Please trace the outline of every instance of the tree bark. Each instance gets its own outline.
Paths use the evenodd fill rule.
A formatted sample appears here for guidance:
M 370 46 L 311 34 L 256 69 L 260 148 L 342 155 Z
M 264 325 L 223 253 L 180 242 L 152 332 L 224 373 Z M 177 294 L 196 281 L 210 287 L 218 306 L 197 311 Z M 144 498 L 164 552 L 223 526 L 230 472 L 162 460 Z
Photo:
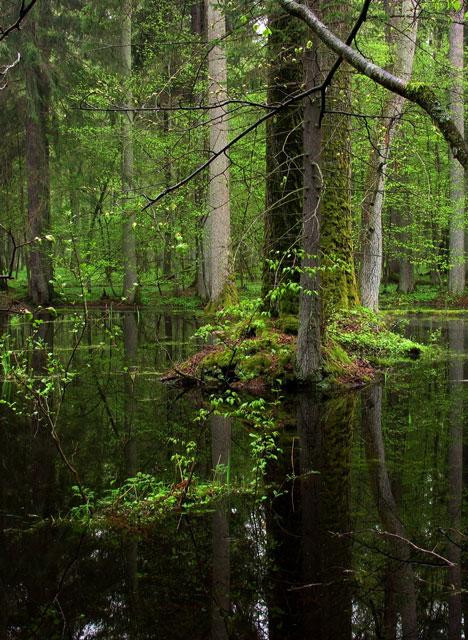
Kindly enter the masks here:
M 132 90 L 130 85 L 132 73 L 132 0 L 122 0 L 121 51 L 122 76 L 124 87 L 126 111 L 122 114 L 122 171 L 123 213 L 124 218 L 122 244 L 124 272 L 123 287 L 123 295 L 128 303 L 132 304 L 136 301 L 137 291 L 137 264 L 135 231 L 136 219 L 135 212 L 132 207 L 134 172 L 133 145 L 133 99 Z
M 374 136 L 369 162 L 366 195 L 363 202 L 361 235 L 362 239 L 362 251 L 360 277 L 360 286 L 362 305 L 378 311 L 379 291 L 382 275 L 383 253 L 382 230 L 382 213 L 387 170 L 392 143 L 404 104 L 404 97 L 396 93 L 392 93 L 387 96 L 382 112 L 382 119 Z M 417 18 L 417 0 L 388 0 L 389 26 L 387 40 L 393 61 L 392 72 L 398 75 L 405 82 L 409 82 L 412 73 L 418 25 Z
M 302 245 L 304 252 L 301 267 L 299 303 L 299 315 L 297 348 L 296 373 L 299 380 L 312 381 L 318 378 L 321 361 L 321 304 L 319 294 L 320 281 L 318 268 L 318 260 L 320 236 L 320 198 L 322 186 L 322 176 L 319 168 L 322 132 L 318 125 L 320 113 L 319 97 L 313 96 L 304 103 L 303 148 L 304 152 L 303 185 Z M 306 50 L 304 58 L 305 89 L 316 85 L 320 77 L 320 70 L 317 58 L 317 40 L 312 38 L 312 47 Z
M 229 160 L 227 154 L 221 154 L 209 166 L 208 213 L 205 225 L 205 244 L 204 249 L 206 288 L 210 305 L 222 305 L 229 286 L 230 214 L 229 185 Z M 205 9 L 207 20 L 207 39 L 209 47 L 208 60 L 208 104 L 215 107 L 210 110 L 210 137 L 209 146 L 210 154 L 216 153 L 228 143 L 228 122 L 226 106 L 213 106 L 227 100 L 227 63 L 223 40 L 226 32 L 225 19 L 223 12 L 224 4 L 209 0 L 205 0 Z
M 297 261 L 294 254 L 300 233 L 303 196 L 303 176 L 302 171 L 303 157 L 302 105 L 298 102 L 283 110 L 266 122 L 266 195 L 264 225 L 264 250 L 265 260 L 263 274 L 263 296 L 280 284 L 285 286 L 290 282 L 299 280 L 298 271 L 288 272 Z M 304 26 L 290 19 L 288 14 L 280 9 L 270 14 L 268 24 L 271 31 L 268 41 L 269 70 L 268 75 L 268 104 L 280 103 L 300 91 L 303 80 L 303 71 L 295 49 L 304 39 Z M 298 303 L 297 293 L 287 290 L 281 299 L 270 306 L 275 313 L 297 313 Z M 276 262 L 273 269 L 269 263 L 268 259 Z
M 464 216 L 465 197 L 464 188 L 464 170 L 453 154 L 450 161 L 450 193 L 452 205 L 452 209 L 449 226 L 449 292 L 459 294 L 463 292 L 465 285 L 465 278 L 464 235 L 465 231 Z M 461 9 L 452 13 L 452 22 L 450 26 L 449 41 L 449 55 L 453 76 L 450 93 L 450 111 L 452 119 L 460 131 L 464 131 L 464 81 L 463 77 L 464 55 L 464 1 Z
M 25 67 L 27 104 L 25 124 L 26 138 L 26 160 L 28 195 L 28 239 L 33 242 L 36 238 L 41 239 L 30 246 L 28 258 L 28 280 L 29 296 L 35 305 L 49 305 L 53 297 L 51 252 L 51 245 L 45 238 L 50 228 L 50 185 L 48 132 L 50 108 L 50 86 L 48 76 L 45 70 L 45 62 L 41 57 L 47 58 L 48 54 L 41 40 L 40 30 L 41 26 L 37 20 L 31 20 L 28 27 L 28 34 L 37 50 L 37 57 L 33 56 L 34 60 L 27 60 Z M 48 9 L 48 2 L 41 7 L 40 18 Z
M 349 65 L 341 65 L 326 92 L 325 109 L 333 113 L 325 113 L 322 126 L 322 139 L 321 166 L 324 185 L 321 203 L 320 249 L 322 262 L 321 279 L 322 308 L 325 321 L 334 311 L 354 307 L 359 301 L 354 263 L 354 256 L 352 236 L 351 189 L 351 138 L 350 117 L 333 111 L 347 113 L 351 112 L 350 73 Z M 349 12 L 346 3 L 336 2 L 322 3 L 324 19 L 335 24 L 339 34 L 343 35 L 348 29 Z M 319 57 L 323 78 L 334 63 L 334 56 L 326 47 L 320 46 Z

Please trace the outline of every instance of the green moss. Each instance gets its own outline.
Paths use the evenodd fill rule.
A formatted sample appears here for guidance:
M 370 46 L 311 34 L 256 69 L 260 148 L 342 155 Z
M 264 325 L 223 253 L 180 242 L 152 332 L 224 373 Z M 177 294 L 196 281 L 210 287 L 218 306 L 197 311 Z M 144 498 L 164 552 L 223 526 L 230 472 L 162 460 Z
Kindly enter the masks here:
M 350 365 L 352 362 L 351 358 L 341 345 L 336 342 L 330 341 L 324 346 L 323 353 L 324 370 L 327 375 L 331 375 L 333 376 L 342 374 L 345 366 Z
M 348 355 L 364 359 L 373 365 L 386 365 L 409 359 L 414 359 L 430 352 L 432 348 L 412 341 L 390 330 L 386 325 L 382 317 L 366 309 L 359 308 L 355 310 L 335 316 L 329 330 L 330 339 L 344 349 Z
M 177 367 L 188 378 L 214 385 L 240 383 L 256 380 L 268 386 L 275 386 L 279 380 L 285 384 L 296 382 L 295 374 L 296 352 L 296 337 L 288 334 L 283 330 L 290 326 L 289 318 L 271 320 L 262 315 L 256 324 L 250 319 L 247 324 L 243 319 L 207 328 L 218 342 L 217 348 L 210 347 Z M 418 344 L 390 330 L 386 325 L 382 316 L 363 308 L 337 313 L 331 319 L 324 342 L 322 356 L 322 377 L 333 383 L 354 385 L 373 379 L 377 367 L 390 365 L 427 355 L 434 355 L 436 347 Z
M 206 305 L 205 310 L 208 313 L 214 313 L 227 307 L 237 304 L 239 300 L 237 288 L 236 284 L 234 280 L 229 277 L 219 297 L 215 300 L 211 301 Z
M 278 319 L 277 317 L 275 324 L 278 329 L 289 335 L 297 335 L 299 322 L 298 321 L 298 317 L 293 315 L 281 315 Z
M 321 215 L 320 246 L 322 254 L 321 275 L 321 286 L 324 318 L 328 319 L 335 310 L 354 308 L 359 302 L 354 264 L 350 179 L 351 156 L 350 151 L 350 122 L 348 117 L 342 116 L 338 118 L 325 116 L 322 128 L 323 134 L 322 168 L 325 178 L 320 210 Z M 337 74 L 327 96 L 330 109 L 348 111 L 350 95 L 349 74 L 342 69 Z

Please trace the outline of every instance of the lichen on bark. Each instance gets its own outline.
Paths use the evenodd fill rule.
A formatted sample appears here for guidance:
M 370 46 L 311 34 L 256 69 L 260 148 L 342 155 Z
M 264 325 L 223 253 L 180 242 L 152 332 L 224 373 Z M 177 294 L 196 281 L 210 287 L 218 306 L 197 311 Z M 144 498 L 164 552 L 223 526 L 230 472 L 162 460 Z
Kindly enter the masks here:
M 335 310 L 351 308 L 359 303 L 353 253 L 351 195 L 350 116 L 331 113 L 324 117 L 322 128 L 323 143 L 322 148 L 321 163 L 324 185 L 321 203 L 321 227 L 320 250 L 322 258 L 321 287 L 324 320 Z M 350 85 L 349 68 L 343 65 L 333 79 L 326 96 L 326 111 L 350 111 Z M 325 60 L 330 54 L 324 53 Z

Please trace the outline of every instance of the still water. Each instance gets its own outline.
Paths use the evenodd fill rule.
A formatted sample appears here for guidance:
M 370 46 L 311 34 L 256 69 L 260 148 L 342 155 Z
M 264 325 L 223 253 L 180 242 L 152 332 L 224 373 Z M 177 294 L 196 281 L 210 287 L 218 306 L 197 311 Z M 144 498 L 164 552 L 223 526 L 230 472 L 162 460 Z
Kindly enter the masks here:
M 58 454 L 50 434 L 33 415 L 17 415 L 0 404 L 0 516 L 2 528 L 0 551 L 0 639 L 33 639 L 289 640 L 440 639 L 458 640 L 466 637 L 468 602 L 466 489 L 468 477 L 468 450 L 464 434 L 468 416 L 468 373 L 464 353 L 468 346 L 468 320 L 429 318 L 414 320 L 404 330 L 418 340 L 436 339 L 446 347 L 446 355 L 437 361 L 403 367 L 373 386 L 336 395 L 318 394 L 285 395 L 277 413 L 280 453 L 267 463 L 264 497 L 233 497 L 198 515 L 171 514 L 153 527 L 81 527 L 65 523 L 76 498 L 71 490 L 74 480 Z M 197 326 L 196 318 L 147 312 L 140 314 L 94 314 L 75 353 L 76 332 L 73 317 L 66 314 L 35 327 L 25 322 L 3 320 L 2 328 L 11 348 L 21 348 L 34 330 L 43 339 L 43 348 L 32 352 L 30 366 L 40 373 L 46 351 L 65 361 L 73 354 L 72 370 L 79 373 L 67 389 L 57 426 L 63 448 L 84 484 L 97 494 L 142 470 L 174 483 L 179 480 L 172 456 L 182 442 L 197 442 L 197 474 L 209 479 L 217 463 L 229 465 L 232 482 L 248 482 L 252 465 L 248 426 L 229 419 L 213 417 L 203 431 L 193 418 L 206 401 L 202 392 L 174 389 L 157 381 L 161 372 L 196 349 L 190 338 Z M 4 383 L 3 396 L 9 398 L 12 390 Z

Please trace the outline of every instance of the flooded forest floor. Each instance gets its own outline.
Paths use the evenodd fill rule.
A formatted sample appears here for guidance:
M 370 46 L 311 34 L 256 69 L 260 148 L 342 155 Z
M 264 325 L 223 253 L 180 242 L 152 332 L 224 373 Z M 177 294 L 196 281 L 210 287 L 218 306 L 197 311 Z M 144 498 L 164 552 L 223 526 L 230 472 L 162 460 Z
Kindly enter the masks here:
M 230 387 L 221 392 L 201 386 L 186 388 L 161 382 L 162 375 L 204 348 L 200 315 L 194 312 L 169 313 L 145 308 L 137 312 L 91 308 L 87 323 L 78 311 L 64 309 L 43 316 L 9 315 L 2 319 L 1 494 L 2 543 L 0 553 L 2 571 L 0 631 L 1 638 L 213 638 L 429 638 L 462 638 L 467 618 L 466 509 L 468 454 L 465 432 L 468 394 L 465 349 L 468 342 L 468 323 L 463 314 L 388 315 L 392 331 L 424 347 L 436 345 L 432 355 L 393 366 L 392 372 L 357 388 L 302 390 L 273 385 L 254 394 Z

